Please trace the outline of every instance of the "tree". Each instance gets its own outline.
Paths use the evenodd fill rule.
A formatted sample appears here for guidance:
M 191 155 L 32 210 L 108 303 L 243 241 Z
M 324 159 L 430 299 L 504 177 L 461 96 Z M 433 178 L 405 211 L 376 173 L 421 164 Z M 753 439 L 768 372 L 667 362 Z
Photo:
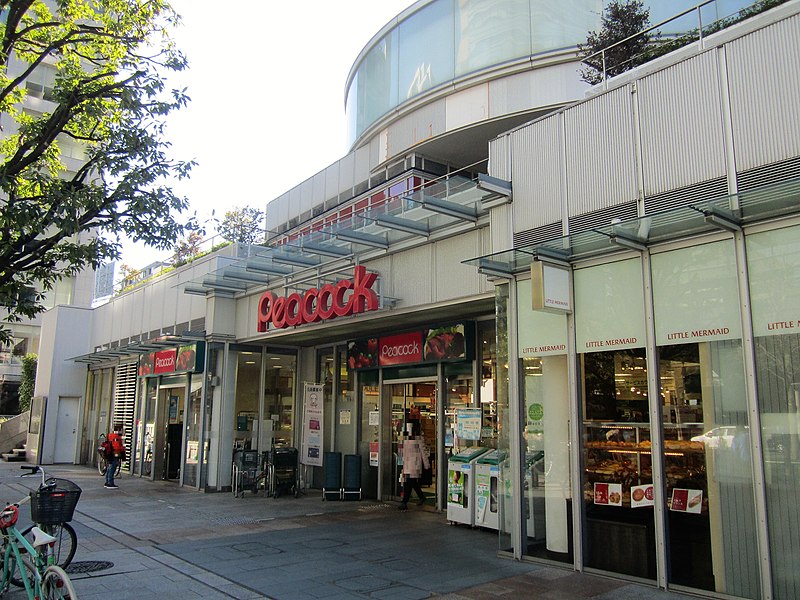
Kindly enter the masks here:
M 605 78 L 611 77 L 631 69 L 649 60 L 645 55 L 652 36 L 648 34 L 642 34 L 609 49 L 609 47 L 649 28 L 649 11 L 640 0 L 629 0 L 619 1 L 613 0 L 606 7 L 601 16 L 601 28 L 599 32 L 590 31 L 584 44 L 578 45 L 586 68 L 580 71 L 582 80 L 594 85 L 603 81 L 605 57 Z M 604 55 L 599 53 L 605 49 Z
M 21 413 L 29 410 L 34 393 L 36 375 L 38 363 L 38 355 L 33 353 L 27 353 L 22 361 L 22 367 L 21 380 L 19 390 L 19 407 Z
M 200 253 L 200 245 L 203 240 L 203 235 L 198 231 L 192 231 L 186 238 L 179 241 L 174 247 L 173 264 L 182 264 L 195 257 Z
M 189 204 L 171 190 L 167 182 L 188 176 L 193 164 L 168 157 L 169 143 L 163 139 L 165 116 L 189 102 L 184 90 L 166 90 L 165 74 L 186 68 L 186 60 L 168 34 L 180 19 L 166 0 L 59 0 L 55 13 L 44 0 L 0 0 L 0 112 L 4 125 L 0 149 L 0 306 L 7 307 L 9 322 L 33 317 L 43 310 L 42 299 L 58 280 L 120 257 L 122 236 L 165 250 L 172 247 L 176 239 L 195 226 L 192 218 L 182 225 L 177 217 Z M 0 340 L 9 338 L 9 329 L 0 327 Z M 39 109 L 29 110 L 34 95 Z M 71 159 L 82 153 L 77 163 Z
M 263 233 L 263 225 L 265 214 L 263 211 L 250 207 L 235 207 L 231 210 L 226 212 L 223 219 L 218 228 L 219 233 L 226 241 L 246 244 L 253 244 Z

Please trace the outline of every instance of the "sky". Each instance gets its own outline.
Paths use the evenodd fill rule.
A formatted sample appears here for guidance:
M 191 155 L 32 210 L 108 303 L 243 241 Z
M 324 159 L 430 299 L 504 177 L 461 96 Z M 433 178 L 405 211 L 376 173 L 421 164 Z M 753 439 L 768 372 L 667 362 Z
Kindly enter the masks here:
M 168 118 L 167 135 L 174 157 L 198 162 L 188 181 L 174 183 L 173 190 L 190 201 L 189 215 L 196 211 L 200 221 L 221 216 L 234 207 L 252 206 L 264 210 L 267 203 L 347 154 L 344 88 L 349 71 L 361 50 L 384 25 L 411 4 L 413 0 L 299 0 L 284 2 L 269 0 L 240 0 L 234 3 L 213 3 L 209 0 L 171 0 L 172 7 L 183 17 L 183 25 L 173 33 L 176 41 L 189 60 L 189 70 L 169 79 L 171 87 L 186 87 L 191 103 Z M 142 244 L 125 243 L 115 278 L 119 279 L 120 263 L 139 269 L 156 260 L 169 260 L 171 253 L 148 248 Z M 235 11 L 221 13 L 217 6 L 235 7 Z

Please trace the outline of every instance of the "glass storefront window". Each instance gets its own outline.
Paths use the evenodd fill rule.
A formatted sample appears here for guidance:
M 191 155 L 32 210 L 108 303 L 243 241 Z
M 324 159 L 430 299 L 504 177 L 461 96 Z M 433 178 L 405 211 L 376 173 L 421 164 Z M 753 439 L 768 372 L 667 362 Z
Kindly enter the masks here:
M 201 419 L 203 374 L 196 374 L 191 376 L 190 396 L 187 409 L 187 413 L 184 417 L 185 441 L 185 456 L 183 484 L 192 487 L 197 487 L 199 471 Z
M 644 348 L 645 332 L 644 290 L 641 259 L 634 258 L 576 270 L 574 276 L 576 348 L 580 354 L 581 402 L 583 421 L 583 462 L 582 487 L 584 564 L 589 567 L 650 579 L 656 579 L 656 555 L 652 468 L 650 449 L 651 431 L 648 398 L 647 362 Z M 640 492 L 646 495 L 647 502 L 631 502 Z
M 488 447 L 492 444 L 496 444 L 491 433 L 488 432 L 486 427 L 481 427 L 482 431 L 477 434 L 481 437 L 458 437 L 458 418 L 463 410 L 481 410 L 481 424 L 484 425 L 486 407 L 478 407 L 475 403 L 472 386 L 472 365 L 445 365 L 445 379 L 446 383 L 444 412 L 445 416 L 445 447 L 448 455 L 453 454 L 469 446 L 480 445 Z
M 235 362 L 236 366 L 235 406 L 234 433 L 233 441 L 235 449 L 252 450 L 258 449 L 259 445 L 260 418 L 259 413 L 259 393 L 261 370 L 261 348 L 232 347 L 228 359 Z
M 737 596 L 757 598 L 759 594 L 757 548 L 752 542 L 755 538 L 755 530 L 749 429 L 745 404 L 741 343 L 737 340 L 659 347 L 659 369 L 662 402 L 664 445 L 663 452 L 671 582 L 693 588 L 732 593 Z
M 149 477 L 153 477 L 153 472 L 156 447 L 156 407 L 158 383 L 157 378 L 146 378 L 146 393 L 144 401 L 144 429 L 142 439 L 143 456 L 142 467 L 142 475 Z
M 742 597 L 759 598 L 760 587 L 754 498 L 749 419 L 744 372 L 737 266 L 733 240 L 725 240 L 654 254 L 651 259 L 660 388 L 659 392 L 663 439 L 664 495 L 670 583 Z
M 378 468 L 381 456 L 380 439 L 380 388 L 378 384 L 379 371 L 373 371 L 362 371 L 357 374 L 359 388 L 361 424 L 358 439 L 358 453 L 362 458 L 361 464 L 362 472 L 362 495 L 366 498 L 379 498 L 378 479 Z
M 572 562 L 572 505 L 569 440 L 570 404 L 567 352 L 567 323 L 565 315 L 532 310 L 532 281 L 519 281 L 517 289 L 518 352 L 522 385 L 522 413 L 519 425 L 523 442 L 524 459 L 522 483 L 527 555 L 563 562 Z
M 272 421 L 273 433 L 273 443 L 277 446 L 295 446 L 293 435 L 295 417 L 296 353 L 292 350 L 269 349 L 266 356 L 264 392 L 263 398 L 264 406 L 264 419 Z
M 800 295 L 800 227 L 796 226 L 747 235 L 747 252 L 755 346 L 756 380 L 760 419 L 767 509 L 767 529 L 769 538 L 774 598 L 781 600 L 800 597 L 800 572 L 798 568 L 798 532 L 800 528 L 800 456 L 800 315 L 797 308 Z
M 656 579 L 656 568 L 653 482 L 650 445 L 651 435 L 648 406 L 647 368 L 644 348 L 634 348 L 604 352 L 586 353 L 581 356 L 583 411 L 583 449 L 584 561 L 587 566 L 648 579 Z

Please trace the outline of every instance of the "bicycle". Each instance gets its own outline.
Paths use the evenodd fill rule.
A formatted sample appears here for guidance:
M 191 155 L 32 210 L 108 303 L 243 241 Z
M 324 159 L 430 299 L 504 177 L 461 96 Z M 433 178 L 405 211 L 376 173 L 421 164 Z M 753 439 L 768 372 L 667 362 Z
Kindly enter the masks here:
M 20 477 L 26 477 L 41 474 L 42 482 L 37 490 L 30 493 L 32 524 L 20 532 L 31 543 L 34 538 L 34 528 L 38 528 L 54 538 L 53 543 L 39 552 L 45 552 L 48 563 L 65 568 L 70 564 L 77 550 L 77 534 L 69 522 L 72 518 L 81 491 L 79 487 L 72 482 L 65 479 L 49 478 L 41 467 L 33 465 L 21 465 L 20 469 L 31 471 Z M 13 576 L 11 583 L 21 587 L 23 581 Z
M 108 460 L 102 449 L 102 444 L 106 438 L 106 434 L 101 434 L 98 439 L 97 448 L 97 464 L 98 470 L 101 476 L 105 476 L 108 464 Z M 122 461 L 118 461 L 114 476 L 117 477 L 121 473 Z
M 32 527 L 33 541 L 26 539 L 16 527 L 19 514 L 19 506 L 33 498 L 32 494 L 19 502 L 7 505 L 0 513 L 0 536 L 2 540 L 0 583 L 0 594 L 4 594 L 15 577 L 20 581 L 29 600 L 77 600 L 77 595 L 68 574 L 59 566 L 52 563 L 52 555 L 44 550 L 55 542 L 55 538 L 47 534 L 37 527 Z

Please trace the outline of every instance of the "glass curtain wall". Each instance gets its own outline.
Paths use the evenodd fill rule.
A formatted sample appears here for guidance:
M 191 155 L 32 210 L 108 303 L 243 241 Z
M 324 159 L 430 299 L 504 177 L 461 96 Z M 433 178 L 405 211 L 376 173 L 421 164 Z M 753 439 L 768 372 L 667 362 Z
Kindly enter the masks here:
M 797 308 L 800 295 L 800 226 L 747 235 L 748 267 L 755 343 L 756 380 L 761 429 L 769 537 L 774 599 L 785 600 L 800 597 L 800 514 L 800 420 L 800 315 Z
M 144 430 L 141 437 L 142 441 L 143 460 L 142 461 L 142 475 L 153 479 L 155 453 L 156 431 L 156 411 L 157 401 L 158 379 L 154 377 L 145 379 L 146 392 L 144 398 L 143 416 Z

